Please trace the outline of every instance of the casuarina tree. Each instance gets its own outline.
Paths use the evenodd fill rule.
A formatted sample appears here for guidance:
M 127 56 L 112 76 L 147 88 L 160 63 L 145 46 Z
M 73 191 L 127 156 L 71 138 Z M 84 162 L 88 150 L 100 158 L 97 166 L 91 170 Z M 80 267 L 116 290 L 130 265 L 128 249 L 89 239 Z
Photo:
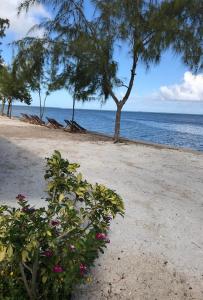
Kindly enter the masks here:
M 20 78 L 15 70 L 15 68 L 13 64 L 10 66 L 3 66 L 0 70 L 0 94 L 3 100 L 3 103 L 2 108 L 7 100 L 8 105 L 7 110 L 7 116 L 11 118 L 12 107 L 13 101 L 18 101 L 23 102 L 29 105 L 31 102 L 31 97 L 29 91 L 29 90 L 23 79 L 24 78 Z M 2 110 L 2 115 L 3 113 L 3 108 Z
M 44 41 L 39 38 L 30 38 L 28 37 L 13 44 L 16 46 L 17 52 L 15 59 L 15 64 L 16 68 L 21 75 L 21 76 L 27 84 L 29 86 L 30 90 L 37 93 L 39 98 L 39 106 L 40 108 L 39 115 L 42 120 L 44 114 L 47 97 L 50 95 L 51 89 L 51 71 L 50 52 L 46 47 Z
M 4 19 L 0 18 L 0 39 L 4 37 L 5 35 L 5 31 L 7 27 L 8 29 L 9 24 L 9 20 L 8 19 Z M 0 54 L 0 66 L 1 66 L 3 61 L 1 56 Z M 0 53 L 1 55 L 1 50 L 0 49 Z M 0 44 L 1 46 L 1 42 Z
M 44 21 L 42 25 L 46 30 L 46 36 L 50 37 L 50 42 L 63 45 L 62 51 L 58 51 L 59 62 L 58 74 L 59 78 L 67 78 L 68 82 L 74 85 L 74 95 L 79 99 L 85 100 L 97 97 L 105 101 L 111 97 L 117 106 L 114 139 L 118 142 L 120 134 L 121 111 L 130 97 L 136 77 L 136 72 L 138 64 L 142 63 L 148 68 L 160 62 L 162 54 L 169 49 L 180 56 L 184 64 L 196 71 L 202 69 L 202 36 L 203 32 L 202 1 L 196 0 L 164 0 L 160 1 L 154 0 L 114 0 L 110 1 L 104 0 L 94 0 L 90 1 L 76 0 L 51 1 L 47 0 L 27 0 L 22 2 L 19 9 L 27 9 L 35 3 L 47 4 L 52 9 L 52 20 Z M 129 69 L 129 79 L 125 82 L 119 68 L 122 58 L 118 53 L 119 46 L 123 48 L 129 56 L 131 61 Z M 120 97 L 119 87 L 124 95 Z

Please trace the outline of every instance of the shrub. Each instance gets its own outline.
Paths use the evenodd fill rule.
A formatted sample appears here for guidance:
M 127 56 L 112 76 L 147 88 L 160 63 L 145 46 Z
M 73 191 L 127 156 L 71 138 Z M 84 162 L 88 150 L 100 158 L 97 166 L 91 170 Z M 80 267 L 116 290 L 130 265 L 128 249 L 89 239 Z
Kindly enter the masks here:
M 109 241 L 107 234 L 109 229 L 111 218 L 114 218 L 117 214 L 124 215 L 124 209 L 122 199 L 113 191 L 100 184 L 92 185 L 82 178 L 81 173 L 76 172 L 79 165 L 69 163 L 69 161 L 62 159 L 59 152 L 55 151 L 52 157 L 47 160 L 47 167 L 45 178 L 48 182 L 47 195 L 46 199 L 47 203 L 46 207 L 36 208 L 30 206 L 28 201 L 25 196 L 21 194 L 17 196 L 18 208 L 12 208 L 5 205 L 0 207 L 0 299 L 58 299 L 69 299 L 73 288 L 78 284 L 87 282 L 89 279 L 89 271 L 99 253 L 103 251 Z

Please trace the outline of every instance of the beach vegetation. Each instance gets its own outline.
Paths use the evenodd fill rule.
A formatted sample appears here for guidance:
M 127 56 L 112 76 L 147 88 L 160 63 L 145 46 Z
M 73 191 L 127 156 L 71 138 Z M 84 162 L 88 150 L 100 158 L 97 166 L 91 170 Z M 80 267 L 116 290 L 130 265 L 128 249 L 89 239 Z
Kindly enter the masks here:
M 0 39 L 4 37 L 5 36 L 5 32 L 6 30 L 9 26 L 9 21 L 8 19 L 4 19 L 0 18 Z M 1 56 L 1 49 L 0 52 L 0 67 L 2 66 L 3 62 L 3 60 Z M 1 41 L 0 44 L 1 46 Z
M 0 39 L 4 37 L 5 35 L 5 31 L 9 26 L 9 21 L 8 19 L 4 19 L 0 18 Z M 0 94 L 1 108 L 1 115 L 3 115 L 4 111 L 5 104 L 6 100 L 2 93 L 1 92 L 0 90 Z M 1 49 L 0 52 L 0 73 L 3 66 L 3 60 L 1 54 Z M 0 44 L 1 46 L 1 41 Z
M 51 59 L 50 52 L 43 41 L 41 39 L 33 38 L 29 38 L 29 37 L 14 43 L 16 51 L 15 61 L 15 65 L 18 71 L 24 79 L 27 84 L 32 92 L 36 92 L 38 96 L 39 100 L 39 116 L 42 120 L 44 115 L 47 99 L 48 97 L 53 90 L 55 90 L 55 85 L 53 85 L 53 81 L 52 77 L 51 66 L 52 61 Z
M 44 41 L 49 44 L 49 49 L 54 52 L 56 60 L 55 78 L 65 86 L 73 89 L 75 99 L 85 101 L 97 98 L 104 102 L 110 98 L 114 100 L 117 109 L 116 114 L 114 138 L 118 142 L 120 134 L 121 111 L 131 95 L 136 78 L 136 74 L 139 64 L 143 64 L 147 70 L 152 66 L 158 64 L 161 60 L 162 55 L 167 49 L 180 56 L 184 64 L 196 71 L 202 68 L 202 56 L 203 52 L 202 43 L 202 3 L 198 0 L 167 0 L 159 1 L 155 0 L 149 1 L 141 0 L 137 1 L 133 0 L 96 0 L 92 1 L 74 0 L 53 1 L 45 0 L 23 0 L 18 10 L 28 10 L 35 3 L 41 3 L 48 6 L 52 11 L 50 19 L 43 21 L 40 27 L 46 31 Z M 129 74 L 126 80 L 120 70 L 123 57 L 119 49 L 124 49 L 131 60 L 131 65 L 125 67 Z
M 4 112 L 5 103 L 7 103 L 7 117 L 11 117 L 12 111 L 12 105 L 14 101 L 19 101 L 25 103 L 29 105 L 31 102 L 31 97 L 29 89 L 23 77 L 20 76 L 16 70 L 15 65 L 14 63 L 9 66 L 5 65 L 0 68 L 0 96 L 2 103 L 1 113 L 3 116 Z
M 77 170 L 79 165 L 63 159 L 58 151 L 55 151 L 51 158 L 47 158 L 47 166 L 45 177 L 48 183 L 47 188 L 46 207 L 35 207 L 31 206 L 26 196 L 22 194 L 17 195 L 16 199 L 18 206 L 13 208 L 6 205 L 0 205 L 0 299 L 4 300 L 39 299 L 69 299 L 75 287 L 91 281 L 91 269 L 94 265 L 94 261 L 110 242 L 109 236 L 110 221 L 118 215 L 124 216 L 124 208 L 122 198 L 112 190 L 100 184 L 93 185 L 87 182 Z

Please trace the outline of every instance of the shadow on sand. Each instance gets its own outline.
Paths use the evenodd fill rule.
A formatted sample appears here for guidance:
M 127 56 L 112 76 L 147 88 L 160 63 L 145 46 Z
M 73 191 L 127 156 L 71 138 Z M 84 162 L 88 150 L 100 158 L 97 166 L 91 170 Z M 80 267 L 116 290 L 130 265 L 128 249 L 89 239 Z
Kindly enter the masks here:
M 26 149 L 23 148 L 2 137 L 0 137 L 0 199 L 0 204 L 6 203 L 14 205 L 16 202 L 15 198 L 17 194 L 22 193 L 26 195 L 32 203 L 39 205 L 40 200 L 44 195 L 44 191 L 46 187 L 46 184 L 44 180 L 44 172 L 46 161 L 37 156 Z

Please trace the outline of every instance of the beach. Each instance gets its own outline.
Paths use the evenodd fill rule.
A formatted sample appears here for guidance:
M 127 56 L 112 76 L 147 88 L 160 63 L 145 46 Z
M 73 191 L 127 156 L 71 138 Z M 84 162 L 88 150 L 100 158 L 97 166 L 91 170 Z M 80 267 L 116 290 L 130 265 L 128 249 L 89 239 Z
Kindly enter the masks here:
M 106 251 L 96 262 L 95 267 L 92 271 L 93 282 L 75 292 L 75 299 L 82 300 L 112 299 L 139 300 L 173 300 L 192 299 L 203 300 L 203 152 L 179 150 L 128 142 L 114 144 L 110 138 L 89 134 L 71 134 L 62 130 L 49 129 L 25 123 L 15 119 L 0 118 L 0 151 L 1 155 L 0 166 L 0 204 L 16 205 L 15 196 L 20 193 L 27 195 L 33 205 L 39 206 L 44 205 L 45 187 L 44 174 L 46 162 L 45 157 L 49 157 L 56 148 L 71 162 L 76 162 L 80 164 L 80 170 L 88 181 L 102 183 L 113 189 L 122 196 L 125 204 L 126 212 L 124 218 L 118 217 L 112 222 L 109 237 L 111 241 Z

